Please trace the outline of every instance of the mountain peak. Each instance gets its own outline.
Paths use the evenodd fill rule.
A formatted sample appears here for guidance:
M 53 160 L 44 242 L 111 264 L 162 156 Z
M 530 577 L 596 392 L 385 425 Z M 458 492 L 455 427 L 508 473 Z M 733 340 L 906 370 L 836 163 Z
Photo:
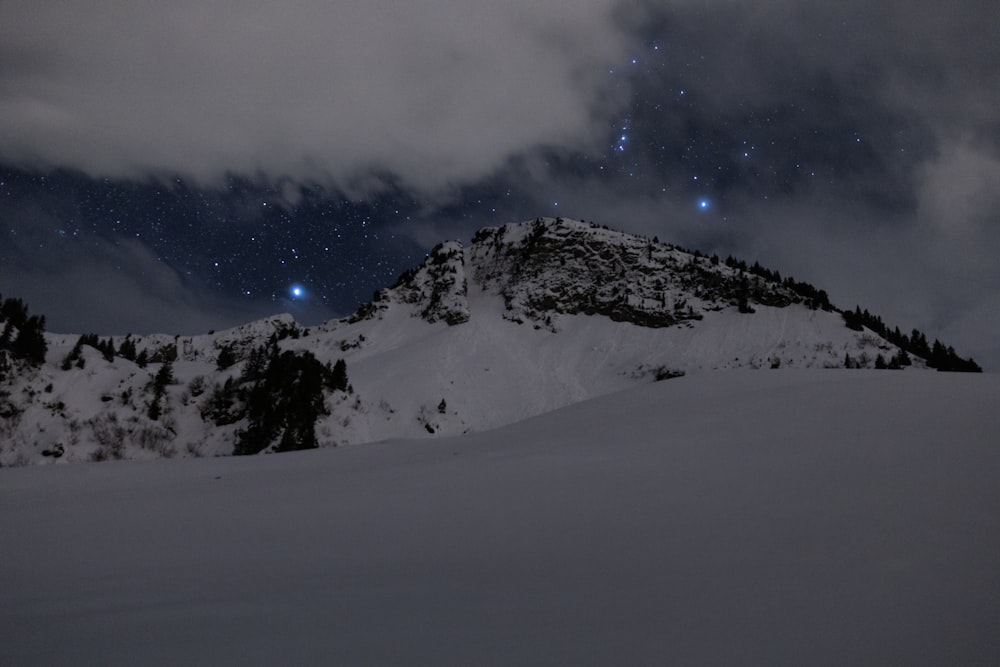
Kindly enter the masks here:
M 651 239 L 613 230 L 590 223 L 560 218 L 539 218 L 529 221 L 479 229 L 467 251 L 458 241 L 449 241 L 433 248 L 420 266 L 403 273 L 393 287 L 377 292 L 372 302 L 361 307 L 351 322 L 378 316 L 395 303 L 411 309 L 411 314 L 432 323 L 440 320 L 452 325 L 466 323 L 472 316 L 468 300 L 469 278 L 484 291 L 503 297 L 506 320 L 556 330 L 560 315 L 592 314 L 645 327 L 659 328 L 686 324 L 703 318 L 705 313 L 733 308 L 748 314 L 754 304 L 782 307 L 797 303 L 832 309 L 823 294 L 802 283 L 782 282 L 768 271 L 751 271 L 744 265 L 730 264 Z
M 535 221 L 482 229 L 474 236 L 471 257 L 476 282 L 504 296 L 508 319 L 519 322 L 530 321 L 552 328 L 554 319 L 563 314 L 601 315 L 616 321 L 657 328 L 681 325 L 704 318 L 705 313 L 731 309 L 750 313 L 752 303 L 781 307 L 808 301 L 792 286 L 721 263 L 716 259 L 647 238 L 573 220 L 540 218 Z

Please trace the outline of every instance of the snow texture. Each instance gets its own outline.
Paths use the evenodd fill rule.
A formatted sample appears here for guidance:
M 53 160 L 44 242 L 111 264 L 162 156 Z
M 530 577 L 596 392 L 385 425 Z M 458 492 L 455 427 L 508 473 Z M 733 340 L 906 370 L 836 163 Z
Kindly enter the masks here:
M 784 369 L 780 372 L 718 371 L 640 385 L 488 432 L 269 456 L 23 467 L 0 470 L 0 665 L 98 664 L 607 665 L 997 664 L 1000 660 L 1000 517 L 999 376 Z M 356 358 L 360 378 L 377 376 L 364 368 L 365 347 Z M 429 338 L 460 330 L 443 324 Z M 525 335 L 553 336 L 525 328 Z

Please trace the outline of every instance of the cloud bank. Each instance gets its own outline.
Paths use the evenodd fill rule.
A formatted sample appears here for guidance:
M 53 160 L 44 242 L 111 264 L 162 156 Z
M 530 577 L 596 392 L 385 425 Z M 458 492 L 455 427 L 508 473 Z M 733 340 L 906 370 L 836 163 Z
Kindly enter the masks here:
M 153 172 L 175 172 L 212 183 L 228 172 L 328 181 L 364 192 L 375 173 L 407 186 L 432 193 L 486 175 L 511 156 L 539 145 L 590 144 L 599 134 L 597 126 L 611 100 L 605 95 L 607 65 L 622 59 L 627 40 L 610 0 L 583 0 L 576 2 L 429 0 L 401 3 L 389 0 L 343 3 L 302 0 L 280 3 L 180 2 L 118 2 L 2 3 L 0 11 L 0 152 L 6 160 L 24 164 L 72 166 L 100 176 L 127 177 Z

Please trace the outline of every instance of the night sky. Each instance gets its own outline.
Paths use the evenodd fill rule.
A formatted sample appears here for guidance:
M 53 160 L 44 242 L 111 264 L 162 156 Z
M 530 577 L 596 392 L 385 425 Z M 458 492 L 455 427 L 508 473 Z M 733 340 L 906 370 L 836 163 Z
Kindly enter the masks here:
M 616 0 L 477 2 L 462 0 L 249 3 L 227 2 L 14 2 L 0 3 L 0 295 L 24 297 L 55 331 L 200 333 L 286 310 L 307 324 L 346 314 L 447 238 L 467 240 L 478 227 L 550 215 L 580 218 L 709 252 L 752 260 L 823 288 L 840 307 L 860 304 L 907 331 L 915 326 L 993 371 L 1000 366 L 1000 8 L 995 0 L 950 2 L 649 2 Z

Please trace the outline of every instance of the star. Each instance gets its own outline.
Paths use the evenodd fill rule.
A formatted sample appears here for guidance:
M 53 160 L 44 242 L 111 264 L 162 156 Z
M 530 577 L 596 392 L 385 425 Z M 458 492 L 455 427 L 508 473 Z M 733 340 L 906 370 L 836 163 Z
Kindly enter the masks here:
M 290 287 L 289 291 L 293 299 L 298 299 L 303 297 L 305 293 L 304 288 L 297 284 L 295 284 Z
M 706 210 L 710 207 L 710 203 L 708 199 L 700 199 L 698 202 L 698 208 L 701 210 Z

